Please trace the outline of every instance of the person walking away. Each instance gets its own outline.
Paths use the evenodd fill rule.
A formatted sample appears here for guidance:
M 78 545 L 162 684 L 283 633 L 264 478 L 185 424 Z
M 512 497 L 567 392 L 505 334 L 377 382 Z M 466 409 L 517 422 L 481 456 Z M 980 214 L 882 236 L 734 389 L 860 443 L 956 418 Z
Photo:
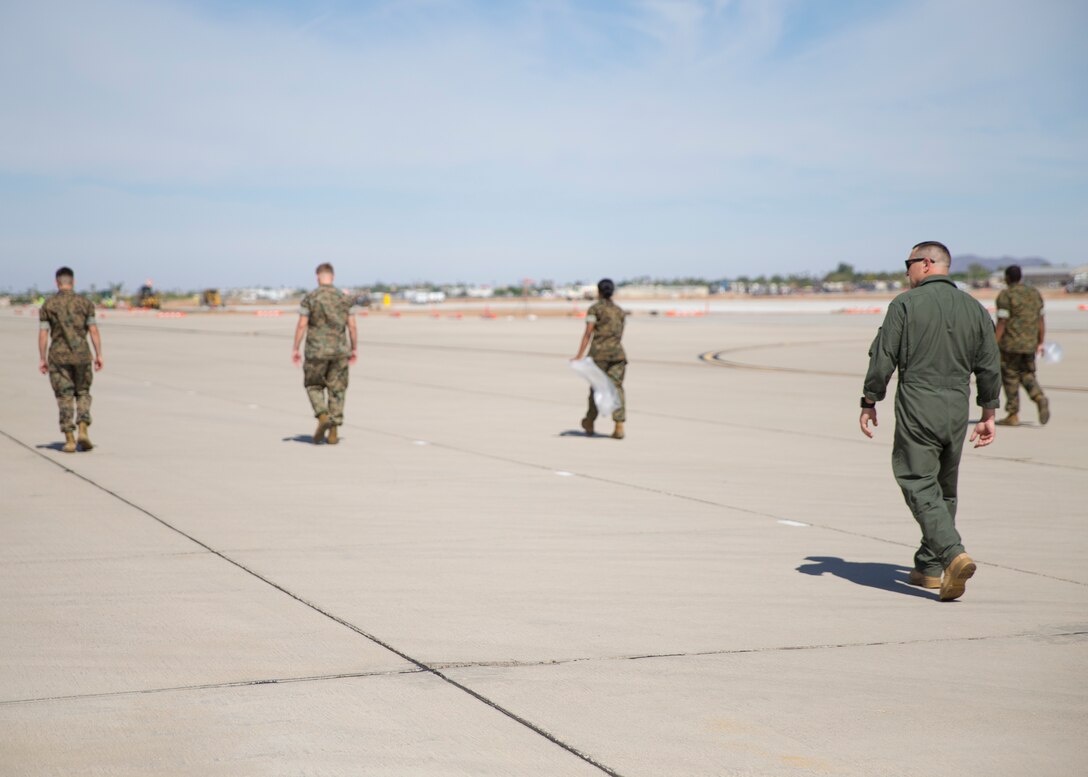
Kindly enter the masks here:
M 103 369 L 102 347 L 93 302 L 74 292 L 74 271 L 68 267 L 60 267 L 55 274 L 57 292 L 43 303 L 39 311 L 40 323 L 38 339 L 39 371 L 48 375 L 58 405 L 60 431 L 65 434 L 64 452 L 89 451 L 93 449 L 88 430 L 92 422 L 90 390 L 94 372 Z M 87 341 L 88 335 L 94 348 L 93 358 Z M 78 440 L 75 434 L 78 423 Z
M 332 446 L 339 443 L 338 429 L 343 423 L 343 412 L 349 376 L 349 366 L 357 362 L 357 332 L 352 299 L 334 287 L 334 269 L 330 263 L 322 263 L 315 269 L 318 287 L 306 295 L 300 303 L 299 317 L 294 338 L 292 360 L 296 365 L 302 362 L 299 350 L 305 337 L 305 359 L 303 363 L 304 385 L 318 424 L 312 440 L 315 445 L 325 441 Z
M 1049 402 L 1035 376 L 1035 357 L 1043 354 L 1045 335 L 1044 301 L 1038 290 L 1022 283 L 1022 269 L 1015 264 L 1005 269 L 1006 288 L 996 298 L 996 338 L 1000 351 L 1002 378 L 1006 396 L 1006 417 L 997 421 L 998 425 L 1019 426 L 1019 389 L 1022 384 L 1030 399 L 1037 405 L 1039 423 L 1045 425 L 1050 419 Z
M 612 280 L 605 278 L 598 283 L 598 301 L 587 310 L 585 330 L 575 360 L 583 359 L 588 346 L 590 359 L 610 378 L 616 389 L 619 399 L 619 406 L 613 413 L 614 429 L 612 437 L 616 439 L 624 439 L 625 407 L 625 395 L 623 384 L 627 362 L 622 342 L 625 318 L 629 314 L 612 301 L 615 286 Z M 581 424 L 587 435 L 594 435 L 594 423 L 599 414 L 591 388 L 589 392 L 588 411 Z
M 921 529 L 922 538 L 907 582 L 939 591 L 940 601 L 960 598 L 978 566 L 966 552 L 956 526 L 958 473 L 969 412 L 970 374 L 976 375 L 976 402 L 983 411 L 969 438 L 976 448 L 990 445 L 995 439 L 995 411 L 1000 401 L 1000 362 L 993 323 L 982 306 L 948 279 L 952 259 L 946 246 L 933 240 L 916 244 L 905 263 L 911 289 L 898 295 L 891 303 L 869 351 L 870 361 L 864 384 L 859 423 L 862 433 L 871 439 L 877 423 L 876 403 L 884 399 L 891 374 L 898 369 L 892 468 L 906 502 Z

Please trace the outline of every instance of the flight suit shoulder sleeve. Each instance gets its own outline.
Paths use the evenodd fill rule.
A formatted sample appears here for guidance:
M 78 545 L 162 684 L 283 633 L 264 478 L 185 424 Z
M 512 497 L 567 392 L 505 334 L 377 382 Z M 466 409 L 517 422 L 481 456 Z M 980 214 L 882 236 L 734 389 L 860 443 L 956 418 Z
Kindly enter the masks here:
M 869 401 L 880 401 L 885 398 L 888 384 L 892 374 L 898 366 L 900 346 L 906 313 L 906 307 L 901 298 L 897 297 L 890 303 L 883 322 L 876 335 L 869 349 L 870 360 L 863 387 L 863 394 Z
M 976 378 L 976 404 L 983 409 L 996 408 L 1000 405 L 1000 392 L 1002 384 L 999 349 L 996 341 L 994 324 L 986 310 L 980 304 L 978 345 L 976 349 L 972 370 Z

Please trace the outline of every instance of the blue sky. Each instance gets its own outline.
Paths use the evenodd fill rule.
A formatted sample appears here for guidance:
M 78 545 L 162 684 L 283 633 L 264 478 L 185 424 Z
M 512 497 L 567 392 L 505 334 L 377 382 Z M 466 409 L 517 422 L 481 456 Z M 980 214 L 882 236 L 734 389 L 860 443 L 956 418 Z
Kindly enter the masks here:
M 131 288 L 149 276 L 166 289 L 257 284 L 309 285 L 317 262 L 334 261 L 342 284 L 430 279 L 503 283 L 520 279 L 824 272 L 842 260 L 867 269 L 894 269 L 916 241 L 939 238 L 956 253 L 1046 257 L 1058 263 L 1085 264 L 1084 226 L 1088 221 L 1088 58 L 1081 41 L 1088 26 L 1088 6 L 1078 0 L 887 0 L 651 0 L 624 2 L 419 0 L 294 2 L 106 0 L 97 2 L 0 2 L 0 289 L 46 286 L 57 264 L 72 264 L 81 286 L 119 281 Z

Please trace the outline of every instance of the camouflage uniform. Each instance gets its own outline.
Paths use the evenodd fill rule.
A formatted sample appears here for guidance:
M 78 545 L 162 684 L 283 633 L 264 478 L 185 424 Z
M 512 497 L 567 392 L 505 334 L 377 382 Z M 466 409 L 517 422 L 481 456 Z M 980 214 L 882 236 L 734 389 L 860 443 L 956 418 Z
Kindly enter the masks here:
M 1035 377 L 1035 356 L 1039 341 L 1039 327 L 1044 305 L 1042 297 L 1036 289 L 1019 283 L 1015 283 L 999 293 L 996 301 L 997 319 L 1005 321 L 1005 329 L 999 347 L 1001 352 L 1002 378 L 1006 395 L 1006 410 L 1010 416 L 1019 413 L 1019 388 L 1021 384 L 1034 402 L 1039 403 L 1045 396 Z
M 590 307 L 587 313 L 586 322 L 595 325 L 589 351 L 589 355 L 600 369 L 607 374 L 615 386 L 619 397 L 619 406 L 612 415 L 614 421 L 621 423 L 625 421 L 625 395 L 623 385 L 627 361 L 621 342 L 627 312 L 620 308 L 610 299 L 602 299 Z M 599 416 L 591 388 L 589 392 L 589 402 L 586 418 L 591 422 Z
M 47 361 L 50 380 L 58 405 L 60 430 L 64 432 L 74 431 L 77 423 L 92 424 L 90 387 L 93 379 L 93 358 L 87 339 L 90 326 L 96 325 L 95 310 L 93 303 L 70 290 L 61 290 L 47 300 L 40 309 L 40 329 L 50 331 L 50 344 Z
M 349 317 L 352 313 L 352 299 L 330 285 L 322 285 L 305 296 L 300 305 L 300 315 L 308 318 L 305 347 L 304 384 L 316 417 L 327 413 L 332 424 L 336 426 L 342 425 L 345 396 L 348 385 L 350 348 L 346 331 Z
M 883 400 L 891 374 L 898 368 L 892 470 L 906 502 L 922 531 L 922 542 L 915 556 L 915 568 L 924 575 L 939 577 L 954 558 L 965 551 L 956 526 L 958 469 L 968 422 L 971 372 L 975 373 L 977 385 L 976 403 L 983 408 L 996 408 L 999 403 L 999 358 L 993 323 L 984 308 L 969 295 L 961 291 L 945 276 L 936 276 L 897 296 L 889 305 L 884 321 L 869 351 L 870 362 L 862 393 L 869 402 Z

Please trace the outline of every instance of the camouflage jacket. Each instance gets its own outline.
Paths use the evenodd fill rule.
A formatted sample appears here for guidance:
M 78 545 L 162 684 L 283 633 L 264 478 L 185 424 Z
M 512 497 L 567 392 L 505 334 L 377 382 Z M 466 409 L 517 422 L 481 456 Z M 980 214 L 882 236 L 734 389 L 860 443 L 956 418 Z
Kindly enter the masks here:
M 51 342 L 48 353 L 48 360 L 55 364 L 69 365 L 91 363 L 93 359 L 87 338 L 90 327 L 96 325 L 95 307 L 89 300 L 69 290 L 59 291 L 43 304 L 39 312 L 41 330 L 49 330 Z
M 1039 343 L 1039 325 L 1042 317 L 1044 304 L 1041 295 L 1035 288 L 1016 283 L 999 293 L 996 303 L 998 321 L 1005 321 L 1005 329 L 999 345 L 1000 350 L 1011 353 L 1034 353 Z
M 310 359 L 326 359 L 349 355 L 350 351 L 346 330 L 353 303 L 351 298 L 332 286 L 322 285 L 305 296 L 300 304 L 300 315 L 308 317 L 305 348 L 305 358 Z
M 596 362 L 610 362 L 625 361 L 626 357 L 621 341 L 627 313 L 608 298 L 594 303 L 587 312 L 586 322 L 594 325 L 593 335 L 589 350 L 589 356 Z

